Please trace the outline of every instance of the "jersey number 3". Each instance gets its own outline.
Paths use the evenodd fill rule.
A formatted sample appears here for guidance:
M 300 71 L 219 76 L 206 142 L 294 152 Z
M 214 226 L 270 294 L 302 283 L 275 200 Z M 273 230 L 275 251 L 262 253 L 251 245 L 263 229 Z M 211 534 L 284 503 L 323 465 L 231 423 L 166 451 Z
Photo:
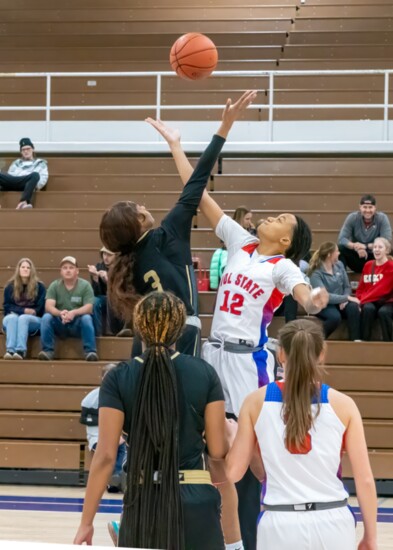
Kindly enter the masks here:
M 160 280 L 156 271 L 152 270 L 151 270 L 144 274 L 144 280 L 146 283 L 150 282 L 152 289 L 156 290 L 163 293 L 163 289 Z
M 236 293 L 232 295 L 230 291 L 226 290 L 224 293 L 224 299 L 223 303 L 220 307 L 220 311 L 228 312 L 234 315 L 241 315 L 242 311 L 241 311 L 244 301 L 244 296 Z

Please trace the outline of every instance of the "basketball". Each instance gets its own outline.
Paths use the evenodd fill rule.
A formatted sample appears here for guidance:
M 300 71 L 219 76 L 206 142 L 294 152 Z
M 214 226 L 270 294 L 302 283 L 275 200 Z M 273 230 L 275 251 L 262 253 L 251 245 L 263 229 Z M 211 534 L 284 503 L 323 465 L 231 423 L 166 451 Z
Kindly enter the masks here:
M 187 33 L 176 40 L 171 49 L 170 54 L 170 62 L 173 69 L 179 77 L 188 80 L 200 80 L 208 77 L 216 67 L 218 60 L 218 53 L 214 43 L 205 35 L 198 33 Z

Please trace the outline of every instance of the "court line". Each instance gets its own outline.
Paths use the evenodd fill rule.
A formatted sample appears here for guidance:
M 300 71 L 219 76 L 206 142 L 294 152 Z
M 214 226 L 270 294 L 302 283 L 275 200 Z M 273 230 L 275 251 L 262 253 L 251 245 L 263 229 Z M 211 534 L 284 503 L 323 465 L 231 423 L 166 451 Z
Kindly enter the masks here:
M 0 495 L 0 510 L 21 511 L 67 512 L 81 513 L 83 505 L 83 498 L 51 497 L 17 496 Z M 100 513 L 108 513 L 121 515 L 122 510 L 122 499 L 102 499 L 98 511 Z M 393 508 L 389 507 L 379 507 L 377 519 L 381 523 L 393 523 Z M 357 521 L 361 521 L 361 517 L 359 507 L 351 507 L 354 513 Z

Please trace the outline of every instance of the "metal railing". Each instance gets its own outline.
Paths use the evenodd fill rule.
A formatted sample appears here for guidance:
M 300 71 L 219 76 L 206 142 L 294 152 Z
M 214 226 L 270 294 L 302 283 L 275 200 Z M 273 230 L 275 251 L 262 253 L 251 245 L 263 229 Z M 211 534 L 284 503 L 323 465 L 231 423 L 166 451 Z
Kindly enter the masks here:
M 383 110 L 383 123 L 381 141 L 389 141 L 389 108 L 393 108 L 393 104 L 389 104 L 389 80 L 393 70 L 295 70 L 291 71 L 269 70 L 246 70 L 242 71 L 215 71 L 210 78 L 219 77 L 268 77 L 268 104 L 252 104 L 250 109 L 268 110 L 268 138 L 269 142 L 274 142 L 274 114 L 275 110 L 300 109 L 320 109 L 324 110 L 359 109 L 378 109 Z M 46 97 L 45 106 L 0 106 L 0 111 L 45 111 L 46 133 L 46 141 L 50 142 L 51 113 L 55 111 L 74 111 L 127 110 L 131 111 L 144 110 L 154 110 L 157 118 L 161 118 L 161 112 L 165 110 L 174 110 L 223 109 L 223 104 L 208 105 L 204 104 L 182 105 L 162 105 L 162 79 L 175 76 L 173 72 L 167 71 L 154 71 L 150 72 L 67 72 L 61 73 L 55 72 L 33 73 L 0 73 L 0 78 L 46 78 Z M 318 103 L 310 104 L 278 104 L 274 103 L 275 89 L 275 78 L 285 76 L 289 77 L 302 76 L 352 76 L 380 75 L 384 77 L 384 103 L 368 103 L 322 104 Z M 156 81 L 156 103 L 143 105 L 77 105 L 71 106 L 51 105 L 52 78 L 73 78 L 75 77 L 98 77 L 102 78 L 127 77 L 154 77 Z

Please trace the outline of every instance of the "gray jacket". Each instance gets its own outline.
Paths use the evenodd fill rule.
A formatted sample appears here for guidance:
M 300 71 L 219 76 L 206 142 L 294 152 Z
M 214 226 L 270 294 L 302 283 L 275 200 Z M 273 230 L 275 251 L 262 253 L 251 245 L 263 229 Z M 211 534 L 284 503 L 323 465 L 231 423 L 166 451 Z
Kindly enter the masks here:
M 349 214 L 344 223 L 339 234 L 338 240 L 338 244 L 348 247 L 348 242 L 359 242 L 363 244 L 368 244 L 373 242 L 378 237 L 383 237 L 391 241 L 392 237 L 392 231 L 388 216 L 382 212 L 376 212 L 374 218 L 373 224 L 368 228 L 366 228 L 360 210 Z
M 329 304 L 334 305 L 346 302 L 348 300 L 348 296 L 352 296 L 352 291 L 346 270 L 342 262 L 339 261 L 333 265 L 333 275 L 326 272 L 323 267 L 315 270 L 310 277 L 310 282 L 312 287 L 325 287 L 329 295 Z

